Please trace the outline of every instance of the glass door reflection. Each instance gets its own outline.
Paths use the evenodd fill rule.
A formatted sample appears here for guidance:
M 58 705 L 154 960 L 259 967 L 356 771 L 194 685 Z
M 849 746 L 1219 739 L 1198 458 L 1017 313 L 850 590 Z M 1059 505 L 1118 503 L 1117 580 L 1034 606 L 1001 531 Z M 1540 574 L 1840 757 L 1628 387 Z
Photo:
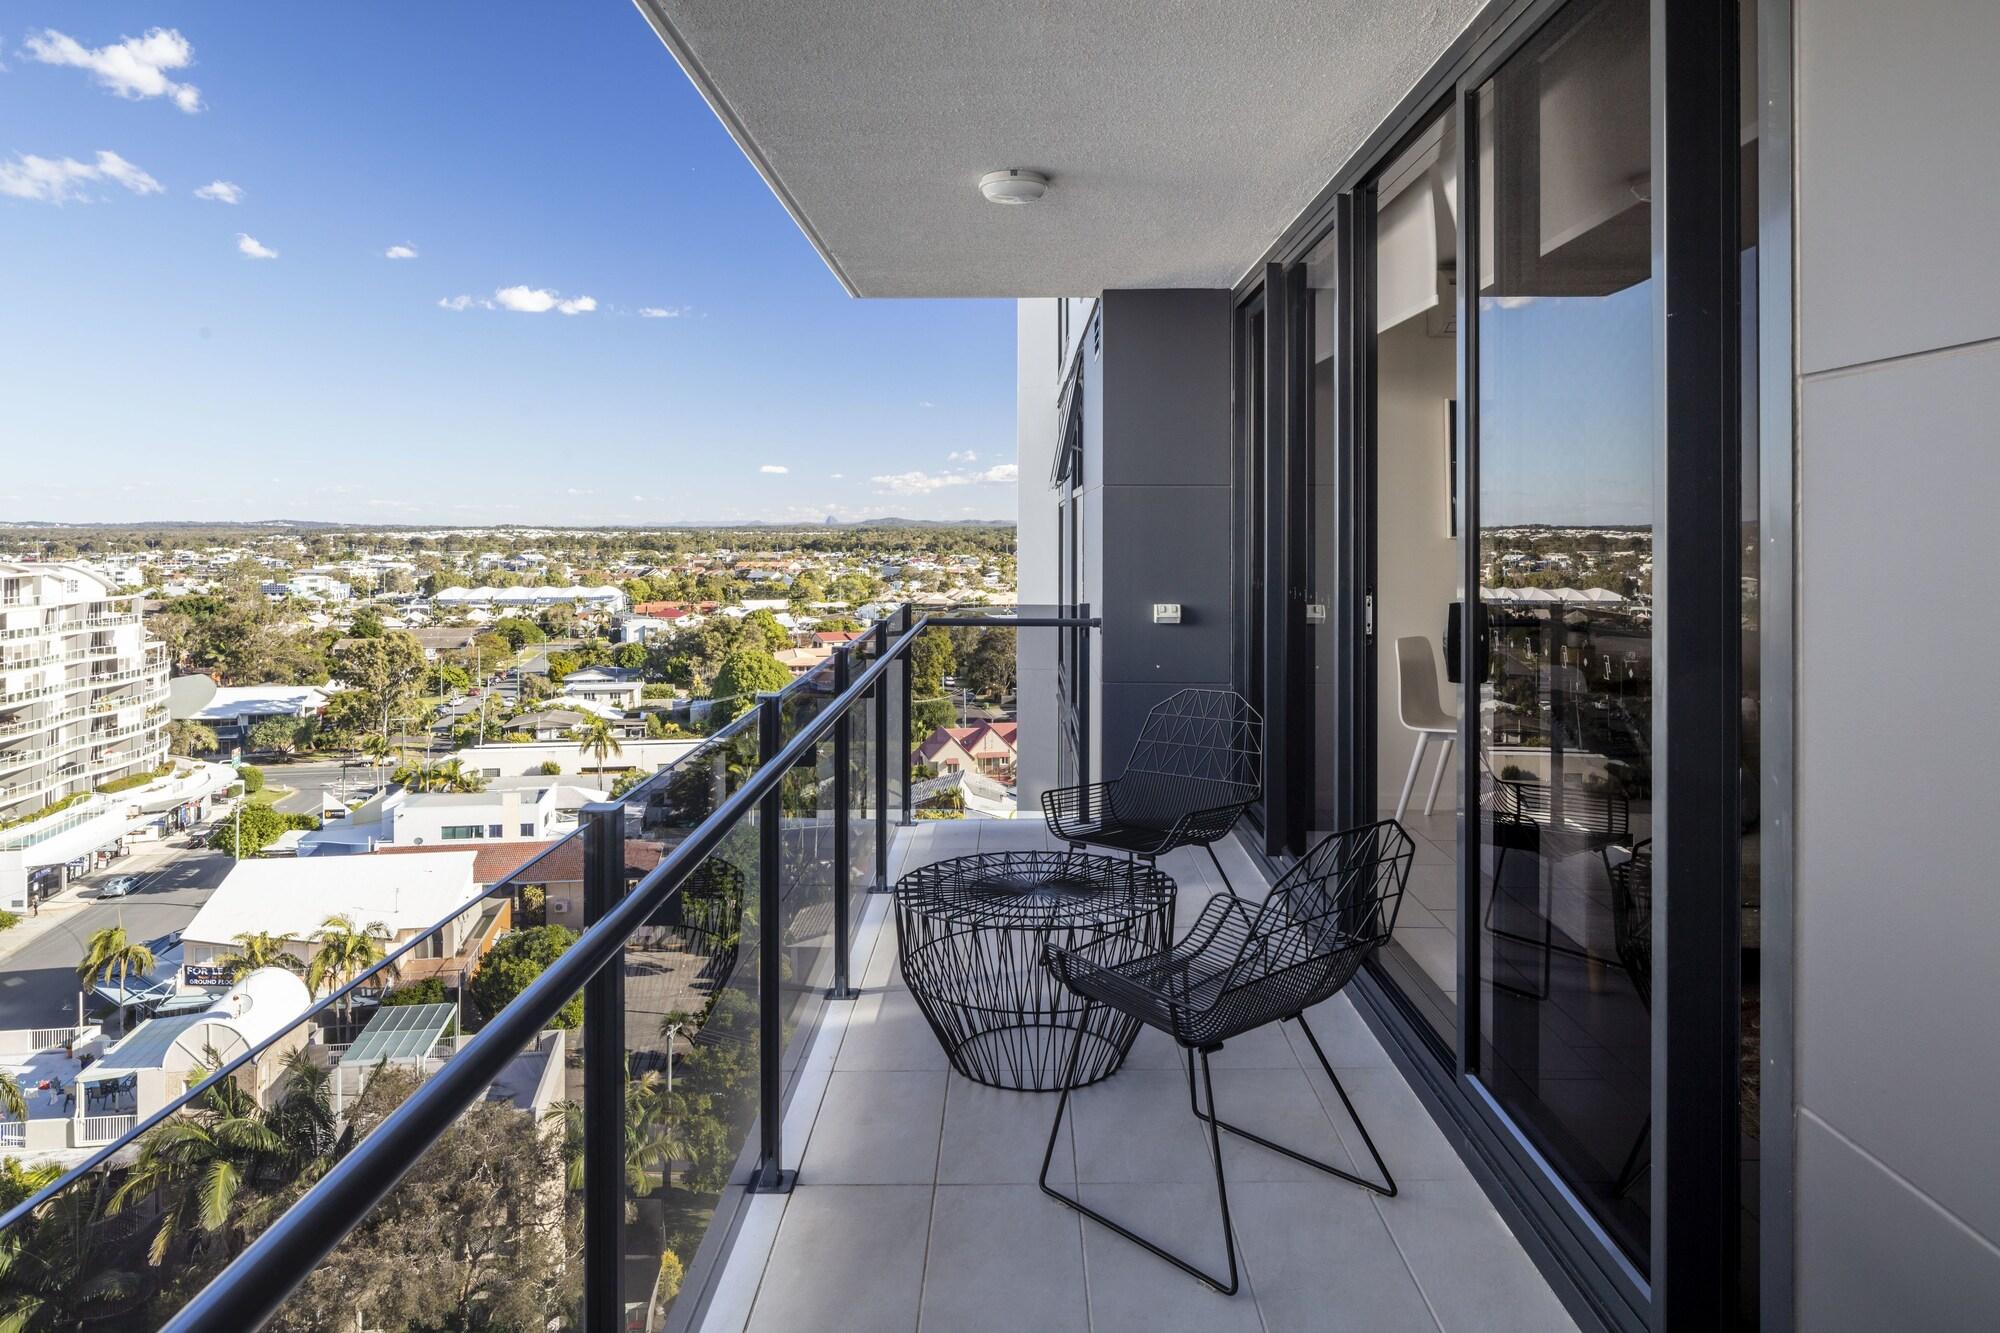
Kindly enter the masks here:
M 1651 922 L 1654 364 L 1650 178 L 1649 12 L 1646 0 L 1578 0 L 1557 13 L 1476 92 L 1478 289 L 1473 293 L 1477 471 L 1476 565 L 1483 660 L 1477 673 L 1479 1046 L 1472 1066 L 1506 1111 L 1642 1270 L 1649 1245 Z

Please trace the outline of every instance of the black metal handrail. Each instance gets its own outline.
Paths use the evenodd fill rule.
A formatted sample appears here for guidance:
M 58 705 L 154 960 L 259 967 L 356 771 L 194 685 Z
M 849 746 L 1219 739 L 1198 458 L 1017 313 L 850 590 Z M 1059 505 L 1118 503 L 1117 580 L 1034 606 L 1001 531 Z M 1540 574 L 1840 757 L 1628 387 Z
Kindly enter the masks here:
M 0 1216 L 0 1235 L 28 1220 L 31 1214 L 100 1167 L 153 1128 L 190 1105 L 196 1104 L 209 1090 L 319 1016 L 350 997 L 467 912 L 473 911 L 582 833 L 580 826 L 533 856 L 503 878 L 461 904 L 384 955 L 382 959 L 312 1004 L 273 1034 L 226 1061 L 207 1076 L 110 1143 L 103 1146 L 48 1185 Z
M 309 1272 L 361 1223 L 567 1002 L 620 956 L 629 938 L 655 914 L 750 812 L 774 802 L 784 779 L 893 668 L 907 670 L 911 645 L 932 626 L 1097 627 L 1097 620 L 1078 617 L 918 617 L 906 606 L 906 629 L 774 753 L 765 748 L 758 768 L 648 873 L 427 1081 L 275 1221 L 164 1326 L 165 1333 L 237 1333 L 262 1327 Z M 597 820 L 624 811 L 625 800 L 592 807 L 586 814 Z M 777 1163 L 765 1160 L 751 1185 L 768 1184 Z M 770 1088 L 765 1088 L 761 1116 L 771 1120 Z M 768 991 L 760 1000 L 760 1012 L 776 1005 Z M 906 689 L 903 700 L 906 735 L 911 703 Z M 908 744 L 900 747 L 907 777 Z

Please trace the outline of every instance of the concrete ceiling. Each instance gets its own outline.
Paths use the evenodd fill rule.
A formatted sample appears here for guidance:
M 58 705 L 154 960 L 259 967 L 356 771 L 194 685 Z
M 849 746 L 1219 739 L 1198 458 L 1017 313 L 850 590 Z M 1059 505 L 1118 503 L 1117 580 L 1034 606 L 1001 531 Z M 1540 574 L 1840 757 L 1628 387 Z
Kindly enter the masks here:
M 643 13 L 849 290 L 862 296 L 1090 296 L 1110 287 L 1229 287 L 1255 262 L 1482 7 L 1484 0 L 926 0 L 636 0 Z M 975 185 L 982 173 L 1010 166 L 1042 170 L 1054 183 L 1041 203 L 1011 208 L 985 203 Z

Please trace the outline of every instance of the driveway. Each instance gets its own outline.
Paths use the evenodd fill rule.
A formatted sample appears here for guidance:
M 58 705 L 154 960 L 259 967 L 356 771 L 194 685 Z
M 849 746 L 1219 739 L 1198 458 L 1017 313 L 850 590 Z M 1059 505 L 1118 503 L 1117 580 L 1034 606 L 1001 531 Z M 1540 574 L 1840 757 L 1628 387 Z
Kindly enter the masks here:
M 144 942 L 185 927 L 232 866 L 233 860 L 223 853 L 174 849 L 148 866 L 133 866 L 144 852 L 67 890 L 41 909 L 51 922 L 25 922 L 15 930 L 39 929 L 35 937 L 0 965 L 0 1029 L 60 1026 L 75 1021 L 79 988 L 75 972 L 91 934 L 104 927 L 122 925 L 132 939 Z M 138 874 L 140 883 L 131 894 L 119 899 L 98 899 L 97 883 L 120 874 Z

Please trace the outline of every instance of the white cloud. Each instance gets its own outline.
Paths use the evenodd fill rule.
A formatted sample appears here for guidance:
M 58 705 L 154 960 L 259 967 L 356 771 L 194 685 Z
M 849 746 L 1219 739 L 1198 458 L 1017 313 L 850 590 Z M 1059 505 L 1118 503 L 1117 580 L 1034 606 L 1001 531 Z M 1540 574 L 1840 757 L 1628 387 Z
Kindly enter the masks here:
M 94 163 L 84 163 L 72 158 L 51 159 L 17 153 L 14 162 L 0 162 L 0 195 L 60 204 L 69 200 L 88 198 L 81 187 L 91 182 L 110 181 L 140 195 L 159 193 L 164 189 L 155 178 L 114 152 L 100 150 Z
M 917 471 L 871 477 L 872 482 L 882 493 L 909 496 L 929 494 L 942 489 L 968 485 L 1010 483 L 1018 478 L 1018 466 L 1010 463 L 998 465 L 980 472 L 963 472 L 928 473 Z
M 955 463 L 971 463 L 977 460 L 976 451 L 966 450 L 964 451 L 954 451 L 948 454 L 948 461 Z
M 688 307 L 665 307 L 649 306 L 639 308 L 638 313 L 640 317 L 650 319 L 668 319 L 681 317 L 689 312 Z
M 219 179 L 196 189 L 193 193 L 200 198 L 232 205 L 238 204 L 243 196 L 242 188 L 235 183 Z
M 759 471 L 764 474 L 782 475 L 789 473 L 789 467 L 782 465 L 766 464 L 760 466 Z
M 448 298 L 441 298 L 438 302 L 439 307 L 447 310 L 458 311 L 463 311 L 476 304 L 482 305 L 486 308 L 492 308 L 491 302 L 479 301 L 468 295 L 461 294 L 457 296 Z
M 279 253 L 245 233 L 238 233 L 236 240 L 237 248 L 245 257 L 264 260 L 277 258 Z
M 495 290 L 492 301 L 476 301 L 468 297 L 453 298 L 451 302 L 442 303 L 453 309 L 463 309 L 472 304 L 477 304 L 489 309 L 501 309 L 522 313 L 543 313 L 554 310 L 567 316 L 596 311 L 598 304 L 594 297 L 584 296 L 565 298 L 554 290 L 530 288 L 524 284 Z
M 411 260 L 418 258 L 418 252 L 413 246 L 405 244 L 390 245 L 384 253 L 385 257 L 392 260 Z
M 831 480 L 839 480 L 844 479 L 844 474 L 837 472 L 829 475 Z
M 193 46 L 175 29 L 152 28 L 141 38 L 126 37 L 117 43 L 92 49 L 51 28 L 27 38 L 22 53 L 40 63 L 86 69 L 98 83 L 121 97 L 135 99 L 167 97 L 184 112 L 192 114 L 202 109 L 200 92 L 194 85 L 173 81 L 165 71 L 184 69 L 193 62 Z
M 523 313 L 543 313 L 555 307 L 558 297 L 555 292 L 545 289 L 534 289 L 520 285 L 496 290 L 494 298 L 500 308 Z
M 936 405 L 932 401 L 926 400 L 921 400 L 918 405 L 922 408 L 932 408 Z

